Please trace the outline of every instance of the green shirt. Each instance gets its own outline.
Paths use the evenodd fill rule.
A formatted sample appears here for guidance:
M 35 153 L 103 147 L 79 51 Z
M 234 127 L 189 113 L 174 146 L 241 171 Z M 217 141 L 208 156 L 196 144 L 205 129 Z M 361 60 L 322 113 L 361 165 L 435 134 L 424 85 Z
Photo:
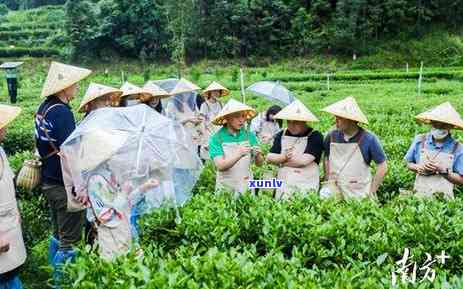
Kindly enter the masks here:
M 257 139 L 256 135 L 252 132 L 247 131 L 245 128 L 241 128 L 239 132 L 235 135 L 230 133 L 226 126 L 224 126 L 216 132 L 209 140 L 209 154 L 212 160 L 213 159 L 218 156 L 223 156 L 224 154 L 222 144 L 225 143 L 237 143 L 241 142 L 248 141 L 251 146 L 255 146 L 259 145 Z
M 6 78 L 17 78 L 17 70 L 15 69 L 6 69 Z

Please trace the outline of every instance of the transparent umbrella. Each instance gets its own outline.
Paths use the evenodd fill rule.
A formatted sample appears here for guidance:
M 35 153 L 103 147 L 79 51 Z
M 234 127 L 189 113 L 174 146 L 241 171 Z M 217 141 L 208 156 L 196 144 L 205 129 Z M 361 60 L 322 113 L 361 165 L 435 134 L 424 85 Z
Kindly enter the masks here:
M 132 209 L 137 207 L 137 214 L 143 214 L 164 204 L 183 205 L 191 196 L 191 192 L 203 167 L 195 151 L 190 150 L 182 138 L 186 136 L 181 127 L 176 127 L 173 121 L 163 116 L 144 104 L 121 108 L 104 108 L 94 111 L 85 118 L 63 144 L 61 148 L 62 159 L 65 163 L 63 167 L 68 167 L 77 191 L 86 190 L 90 179 L 96 175 L 100 178 L 107 178 L 109 183 L 113 185 L 113 189 L 109 190 L 111 196 L 96 196 L 96 199 L 110 200 L 110 202 L 126 202 L 121 205 Z M 185 173 L 185 179 L 174 178 L 174 172 L 179 165 Z
M 247 91 L 254 93 L 261 96 L 265 97 L 271 101 L 277 101 L 287 105 L 295 100 L 293 93 L 288 90 L 288 89 L 278 82 L 270 81 L 261 81 L 253 84 L 247 88 Z

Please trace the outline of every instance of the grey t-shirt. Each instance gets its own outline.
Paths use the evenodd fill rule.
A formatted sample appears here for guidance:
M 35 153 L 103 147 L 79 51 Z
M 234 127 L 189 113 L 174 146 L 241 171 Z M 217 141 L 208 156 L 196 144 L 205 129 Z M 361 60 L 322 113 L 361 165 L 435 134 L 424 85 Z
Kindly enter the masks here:
M 377 136 L 370 132 L 360 127 L 360 130 L 352 137 L 347 141 L 345 141 L 344 136 L 342 132 L 338 130 L 334 130 L 328 133 L 325 138 L 324 143 L 325 154 L 328 158 L 330 153 L 330 149 L 331 137 L 335 143 L 357 143 L 362 134 L 364 134 L 362 139 L 360 143 L 360 150 L 365 162 L 368 166 L 373 160 L 377 164 L 381 164 L 386 160 L 386 156 L 379 140 Z

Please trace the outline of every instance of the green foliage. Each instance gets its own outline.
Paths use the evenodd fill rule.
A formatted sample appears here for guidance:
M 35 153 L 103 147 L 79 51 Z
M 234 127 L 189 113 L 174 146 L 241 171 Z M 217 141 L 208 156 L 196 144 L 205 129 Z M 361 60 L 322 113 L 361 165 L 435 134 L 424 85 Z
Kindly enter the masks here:
M 461 199 L 449 202 L 397 199 L 383 206 L 368 201 L 340 203 L 329 201 L 321 201 L 315 197 L 280 203 L 264 196 L 258 197 L 246 196 L 236 200 L 228 195 L 216 196 L 203 194 L 194 198 L 182 211 L 182 223 L 175 224 L 175 213 L 162 211 L 146 217 L 144 221 L 144 257 L 141 261 L 131 254 L 112 263 L 104 262 L 92 253 L 82 252 L 82 257 L 74 264 L 67 266 L 63 288 L 139 288 L 239 288 L 243 287 L 268 288 L 391 288 L 391 272 L 398 269 L 395 262 L 401 259 L 405 246 L 412 250 L 414 261 L 423 264 L 429 252 L 433 257 L 443 250 L 451 257 L 445 265 L 434 263 L 437 278 L 434 283 L 424 282 L 420 288 L 441 288 L 443 282 L 458 288 L 461 281 L 458 276 L 463 264 L 459 257 L 463 244 L 460 212 L 463 208 Z
M 350 55 L 354 52 L 363 55 L 396 51 L 396 49 L 381 48 L 379 43 L 389 43 L 391 38 L 396 39 L 394 45 L 400 45 L 404 39 L 419 38 L 438 26 L 440 30 L 457 32 L 463 21 L 462 5 L 450 4 L 445 1 L 422 1 L 414 2 L 399 0 L 377 1 L 355 0 L 338 0 L 334 1 L 322 0 L 310 1 L 288 0 L 271 1 L 267 0 L 245 1 L 238 0 L 226 1 L 213 0 L 209 1 L 176 1 L 172 0 L 138 1 L 104 0 L 98 1 L 79 0 L 68 2 L 67 7 L 82 7 L 74 12 L 68 10 L 68 30 L 73 40 L 72 44 L 77 53 L 93 50 L 84 49 L 90 45 L 98 48 L 97 51 L 113 48 L 123 56 L 138 57 L 143 50 L 151 57 L 160 57 L 169 58 L 182 69 L 188 61 L 203 58 L 269 56 L 275 58 L 281 55 L 304 55 L 323 52 L 328 54 L 339 53 Z M 451 63 L 461 63 L 460 54 L 453 46 L 447 49 L 444 43 L 439 43 L 435 50 L 442 62 L 450 54 Z M 419 49 L 426 57 L 430 45 Z M 409 56 L 405 51 L 402 55 Z
M 44 196 L 25 196 L 23 195 L 19 202 L 19 208 L 21 215 L 22 224 L 23 230 L 23 235 L 25 242 L 28 247 L 32 247 L 39 242 L 49 237 L 51 231 L 49 214 L 48 213 L 48 207 Z
M 8 7 L 4 4 L 0 4 L 0 16 L 2 16 L 7 15 L 9 11 Z
M 98 20 L 97 9 L 95 4 L 89 1 L 83 1 L 77 0 L 75 1 L 68 1 L 66 5 L 66 17 L 67 21 L 66 26 L 67 35 L 68 35 L 72 46 L 74 50 L 72 54 L 76 55 L 83 51 L 94 51 L 98 44 L 97 40 L 100 35 L 100 24 Z
M 28 243 L 28 254 L 26 262 L 21 269 L 20 274 L 20 278 L 23 284 L 27 284 L 27 289 L 38 289 L 53 288 L 46 285 L 49 284 L 48 278 L 49 280 L 51 275 L 52 270 L 48 263 L 47 256 L 48 258 L 48 244 L 49 246 L 48 238 L 40 240 L 36 240 L 36 244 L 32 246 Z
M 119 53 L 127 56 L 138 57 L 143 54 L 150 58 L 165 54 L 167 46 L 167 34 L 165 24 L 165 17 L 162 12 L 160 4 L 155 1 L 144 0 L 139 1 L 104 0 L 97 3 L 90 1 L 82 1 L 69 1 L 66 5 L 67 24 L 66 26 L 74 50 L 71 54 L 78 55 L 92 53 L 98 54 L 107 49 L 111 49 L 115 48 Z
M 153 59 L 162 61 L 169 60 L 177 64 L 177 70 L 185 71 L 185 65 L 199 59 L 246 58 L 249 64 L 256 63 L 263 55 L 274 60 L 285 56 L 322 54 L 330 56 L 334 54 L 351 56 L 354 52 L 361 57 L 352 68 L 369 68 L 385 66 L 403 66 L 407 61 L 410 65 L 424 61 L 428 64 L 439 65 L 462 65 L 461 52 L 460 28 L 463 21 L 463 6 L 446 0 L 419 1 L 388 0 L 384 1 L 348 0 L 316 0 L 312 1 L 286 0 L 271 1 L 267 0 L 246 1 L 198 0 L 187 1 L 161 0 L 126 1 L 118 0 L 83 0 L 69 1 L 63 6 L 41 6 L 48 4 L 60 4 L 63 0 L 0 0 L 0 4 L 4 4 L 12 9 L 41 8 L 9 12 L 0 26 L 0 32 L 11 31 L 11 34 L 3 34 L 2 41 L 9 41 L 5 47 L 12 45 L 23 48 L 38 47 L 47 47 L 60 50 L 62 54 L 76 57 L 95 56 L 105 60 L 114 60 L 116 56 Z M 22 30 L 51 31 L 47 34 L 22 32 Z M 53 37 L 61 31 L 62 35 Z M 39 56 L 48 54 L 33 54 Z
M 44 6 L 43 8 L 23 11 L 12 11 L 2 18 L 2 23 L 0 26 L 0 57 L 14 57 L 16 58 L 24 56 L 41 57 L 58 56 L 62 54 L 64 49 L 68 44 L 67 38 L 62 30 L 64 21 L 64 9 L 52 6 Z
M 64 4 L 67 0 L 0 0 L 0 4 L 4 4 L 5 5 L 10 9 L 14 10 L 21 9 L 30 9 L 48 5 L 60 5 Z

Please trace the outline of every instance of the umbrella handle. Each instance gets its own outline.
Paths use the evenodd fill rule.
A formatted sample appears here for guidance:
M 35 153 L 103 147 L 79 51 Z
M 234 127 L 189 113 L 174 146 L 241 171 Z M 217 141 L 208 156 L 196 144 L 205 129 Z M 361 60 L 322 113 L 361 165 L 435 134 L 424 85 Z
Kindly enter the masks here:
M 140 165 L 141 157 L 142 141 L 143 143 L 145 125 L 146 119 L 146 110 L 145 110 L 143 115 L 143 119 L 141 128 L 140 132 L 141 134 L 138 145 L 137 160 L 136 167 L 136 171 L 138 175 Z

